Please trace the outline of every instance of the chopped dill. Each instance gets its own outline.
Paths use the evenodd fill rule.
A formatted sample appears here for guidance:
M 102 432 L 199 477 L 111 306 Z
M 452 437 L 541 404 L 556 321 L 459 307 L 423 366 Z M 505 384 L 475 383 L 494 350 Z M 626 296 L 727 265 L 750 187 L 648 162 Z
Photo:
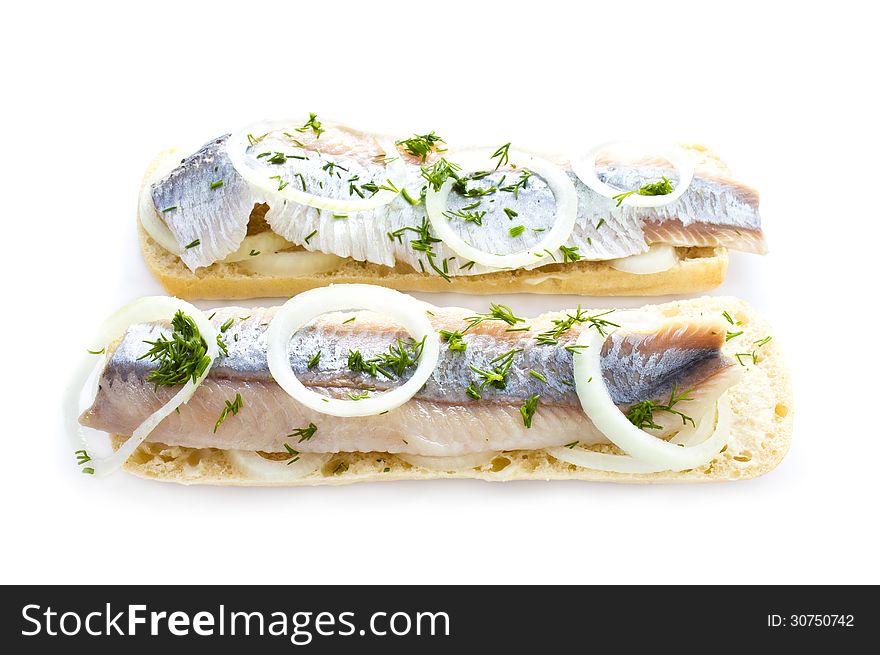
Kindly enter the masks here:
M 421 166 L 421 175 L 431 187 L 435 191 L 439 191 L 445 182 L 451 177 L 456 180 L 459 180 L 458 172 L 462 169 L 459 165 L 449 162 L 445 158 L 441 158 L 431 166 Z
M 297 132 L 303 133 L 310 129 L 315 133 L 317 139 L 319 139 L 321 134 L 325 132 L 326 130 L 322 128 L 321 122 L 317 120 L 317 116 L 315 113 L 309 112 L 309 119 L 304 123 L 302 127 L 296 129 Z
M 520 412 L 523 419 L 524 426 L 527 428 L 531 428 L 532 424 L 532 420 L 536 412 L 540 397 L 540 396 L 536 394 L 530 396 L 520 408 Z
M 300 453 L 291 447 L 285 442 L 284 446 L 288 454 L 287 460 L 287 464 L 289 465 L 299 460 Z
M 467 349 L 467 345 L 463 340 L 463 333 L 456 331 L 450 331 L 441 329 L 439 333 L 442 339 L 448 343 L 448 350 L 456 352 L 462 352 Z
M 93 460 L 92 459 L 85 449 L 73 451 L 77 459 L 77 465 L 81 466 Z M 81 469 L 81 473 L 86 474 L 94 474 L 95 472 L 94 467 L 85 467 Z
M 313 437 L 317 430 L 315 424 L 310 422 L 307 428 L 297 428 L 292 431 L 292 433 L 286 436 L 289 438 L 299 437 L 298 443 L 309 440 Z
M 581 255 L 578 253 L 579 247 L 572 247 L 560 246 L 559 250 L 562 254 L 563 258 L 563 263 L 574 262 L 581 260 Z
M 404 150 L 411 155 L 420 159 L 422 163 L 426 162 L 428 155 L 436 148 L 435 143 L 444 143 L 446 142 L 433 131 L 423 135 L 415 135 L 408 139 L 396 141 L 396 145 L 400 145 L 404 146 Z
M 319 365 L 320 359 L 323 351 L 319 350 L 311 355 L 308 361 L 307 368 L 312 369 Z
M 609 310 L 605 312 L 593 315 L 589 315 L 584 312 L 579 304 L 574 314 L 567 314 L 564 319 L 553 319 L 554 327 L 538 335 L 537 339 L 538 345 L 556 345 L 560 336 L 570 330 L 573 325 L 587 323 L 598 331 L 601 336 L 607 336 L 603 328 L 610 327 L 619 327 L 619 325 L 601 317 L 612 313 L 615 310 Z
M 497 158 L 498 161 L 495 167 L 497 171 L 500 167 L 509 163 L 509 150 L 511 143 L 509 142 L 499 147 L 492 156 L 493 159 Z
M 673 408 L 680 402 L 694 399 L 687 395 L 694 389 L 688 389 L 677 395 L 677 385 L 673 385 L 668 401 L 664 405 L 651 400 L 646 400 L 631 406 L 626 413 L 627 419 L 638 428 L 644 430 L 645 428 L 662 429 L 654 420 L 654 411 L 664 411 L 679 416 L 684 426 L 689 422 L 695 427 L 694 420 L 680 411 Z
M 652 196 L 667 195 L 673 192 L 674 188 L 671 183 L 664 175 L 661 180 L 651 183 L 646 184 L 638 189 L 617 194 L 612 199 L 617 201 L 616 207 L 620 207 L 624 200 L 631 195 L 636 194 L 647 196 Z
M 489 312 L 483 313 L 478 313 L 475 315 L 463 319 L 469 323 L 465 331 L 466 331 L 483 322 L 493 320 L 501 321 L 510 326 L 514 326 L 518 323 L 524 323 L 526 319 L 515 316 L 509 306 L 495 303 L 491 303 Z
M 210 362 L 207 352 L 207 345 L 193 319 L 178 309 L 171 321 L 173 330 L 170 338 L 160 334 L 156 341 L 143 341 L 151 346 L 149 351 L 137 359 L 148 358 L 152 361 L 159 362 L 159 366 L 148 375 L 147 380 L 155 383 L 155 387 L 182 384 L 189 380 L 195 381 L 203 374 Z
M 239 393 L 236 393 L 235 399 L 232 401 L 226 400 L 225 405 L 214 427 L 213 432 L 216 433 L 221 424 L 225 421 L 230 414 L 237 415 L 240 410 L 243 406 L 243 401 Z

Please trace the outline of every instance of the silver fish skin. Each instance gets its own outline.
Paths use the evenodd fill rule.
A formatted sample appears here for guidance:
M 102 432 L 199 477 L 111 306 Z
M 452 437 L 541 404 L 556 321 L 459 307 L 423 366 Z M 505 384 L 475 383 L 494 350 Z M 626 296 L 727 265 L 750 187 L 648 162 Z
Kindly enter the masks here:
M 234 168 L 226 153 L 226 143 L 229 135 L 224 135 L 207 143 L 194 153 L 183 159 L 180 165 L 151 186 L 151 198 L 159 215 L 170 229 L 181 249 L 181 260 L 193 271 L 219 261 L 237 249 L 246 235 L 249 219 L 255 205 L 264 201 L 264 197 L 243 179 Z
M 617 203 L 592 191 L 571 170 L 567 171 L 579 198 L 576 225 L 565 246 L 576 249 L 580 259 L 606 260 L 644 253 L 653 242 L 682 246 L 724 246 L 760 254 L 766 251 L 759 214 L 757 192 L 743 185 L 723 178 L 696 175 L 682 198 L 661 208 L 617 207 Z M 266 221 L 275 232 L 303 248 L 388 266 L 404 263 L 430 274 L 469 275 L 494 271 L 463 259 L 443 243 L 432 243 L 433 258 L 411 245 L 420 235 L 415 231 L 427 221 L 424 202 L 411 203 L 402 195 L 378 209 L 345 215 L 284 200 L 270 203 Z M 489 195 L 463 196 L 454 192 L 449 196 L 448 217 L 459 236 L 481 250 L 501 254 L 523 251 L 540 241 L 555 221 L 555 200 L 546 182 L 538 175 L 531 175 L 524 184 L 517 184 L 523 171 L 508 165 L 468 184 L 473 193 L 495 188 Z M 306 143 L 275 133 L 248 148 L 249 164 L 256 174 L 279 186 L 286 185 L 312 193 L 349 200 L 371 195 L 360 187 L 365 183 L 386 185 L 389 174 L 381 158 L 385 153 L 372 141 L 360 150 L 353 148 L 348 131 L 334 141 L 333 130 Z M 230 202 L 217 195 L 214 211 L 210 211 L 203 194 L 188 198 L 191 189 L 201 190 L 210 176 L 210 168 L 183 165 L 157 184 L 164 189 L 179 187 L 178 191 L 154 201 L 158 209 L 172 197 L 184 210 L 170 220 L 193 220 L 192 230 L 180 231 L 179 242 L 195 234 L 206 236 L 211 229 L 240 233 L 242 208 L 252 201 L 267 201 L 229 170 L 230 190 L 238 190 L 242 197 Z M 664 176 L 677 185 L 677 173 L 654 162 L 621 163 L 604 161 L 596 168 L 599 179 L 620 189 L 637 189 Z M 420 163 L 399 150 L 389 156 L 402 158 L 406 174 L 405 188 L 410 198 L 419 199 L 425 186 Z M 559 250 L 537 259 L 530 269 L 562 262 L 565 258 Z M 269 164 L 273 152 L 284 153 L 284 162 Z M 509 230 L 521 225 L 526 231 L 512 238 Z M 227 202 L 233 213 L 229 216 L 220 201 Z M 463 218 L 484 212 L 478 221 Z M 443 154 L 454 163 L 455 151 Z M 198 210 L 185 210 L 192 201 Z M 183 261 L 196 262 L 193 254 Z
M 213 320 L 219 326 L 231 318 L 235 320 L 223 335 L 229 354 L 219 359 L 191 401 L 157 427 L 149 440 L 193 447 L 217 447 L 282 452 L 293 429 L 315 423 L 319 435 L 295 446 L 302 452 L 375 451 L 441 456 L 496 450 L 548 447 L 572 442 L 601 443 L 606 441 L 582 411 L 572 383 L 574 353 L 564 347 L 573 343 L 582 327 L 576 325 L 554 345 L 539 345 L 521 332 L 506 332 L 507 324 L 485 322 L 466 332 L 464 353 L 441 349 L 441 358 L 424 387 L 404 406 L 386 415 L 344 420 L 310 411 L 286 394 L 272 379 L 266 361 L 266 328 L 275 311 L 234 309 L 218 310 Z M 673 389 L 695 389 L 679 408 L 701 417 L 722 392 L 738 379 L 739 369 L 720 353 L 724 327 L 714 322 L 692 324 L 673 323 L 650 335 L 615 333 L 602 348 L 603 376 L 614 401 L 623 407 L 642 400 L 665 400 Z M 357 350 L 368 360 L 407 336 L 400 326 L 367 312 L 326 315 L 298 332 L 289 347 L 291 367 L 303 383 L 318 393 L 339 398 L 366 390 L 375 394 L 409 379 L 411 368 L 399 378 L 353 373 L 348 366 L 349 352 Z M 109 357 L 101 376 L 99 394 L 82 419 L 87 426 L 128 435 L 143 419 L 172 396 L 174 388 L 156 387 L 146 379 L 156 364 L 140 358 L 148 347 L 143 341 L 153 339 L 168 328 L 155 324 L 132 326 Z M 522 349 L 515 354 L 504 389 L 485 386 L 478 401 L 467 395 L 465 388 L 480 377 L 470 368 L 492 369 L 495 359 L 514 349 Z M 463 329 L 469 312 L 459 309 L 436 310 L 432 321 L 438 329 Z M 244 408 L 213 433 L 214 424 L 226 400 L 232 400 L 238 392 L 244 400 Z M 524 425 L 519 409 L 532 394 L 541 396 L 531 429 Z M 663 436 L 681 427 L 679 417 L 656 415 Z M 532 330 L 543 330 L 562 313 L 534 319 Z M 319 365 L 309 370 L 309 360 L 320 350 Z

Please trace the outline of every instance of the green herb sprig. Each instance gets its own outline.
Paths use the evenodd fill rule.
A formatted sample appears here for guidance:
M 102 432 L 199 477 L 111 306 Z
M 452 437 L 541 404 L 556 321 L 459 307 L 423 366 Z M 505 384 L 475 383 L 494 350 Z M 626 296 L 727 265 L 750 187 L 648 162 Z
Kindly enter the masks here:
M 172 333 L 170 338 L 162 334 L 154 341 L 144 340 L 151 347 L 146 353 L 138 358 L 158 362 L 159 366 L 147 376 L 147 380 L 153 382 L 156 387 L 182 384 L 190 380 L 194 382 L 203 374 L 210 362 L 210 358 L 207 354 L 207 345 L 193 319 L 178 310 L 172 319 Z
M 693 389 L 691 388 L 677 394 L 677 385 L 674 385 L 667 402 L 664 404 L 649 400 L 634 404 L 628 410 L 626 416 L 631 423 L 640 429 L 650 428 L 655 429 L 663 429 L 654 420 L 654 412 L 661 411 L 680 416 L 683 426 L 689 422 L 695 427 L 694 419 L 678 410 L 674 409 L 675 405 L 682 401 L 694 400 L 688 395 Z
M 652 196 L 667 195 L 673 192 L 674 188 L 671 182 L 663 175 L 661 180 L 651 183 L 647 183 L 638 189 L 625 192 L 613 196 L 612 199 L 617 201 L 616 207 L 620 207 L 624 200 L 631 195 L 636 194 L 647 196 Z

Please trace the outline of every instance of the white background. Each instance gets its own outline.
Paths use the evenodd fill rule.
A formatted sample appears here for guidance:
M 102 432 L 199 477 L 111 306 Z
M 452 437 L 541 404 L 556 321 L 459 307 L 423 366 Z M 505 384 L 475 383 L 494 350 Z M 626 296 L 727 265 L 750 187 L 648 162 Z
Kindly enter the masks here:
M 5 227 L 2 340 L 3 387 L 0 579 L 4 582 L 406 582 L 794 582 L 879 582 L 877 546 L 878 396 L 877 295 L 878 223 L 878 17 L 869 3 L 650 3 L 498 2 L 215 2 L 13 3 L 5 7 L 2 30 L 2 220 Z M 300 116 L 306 111 L 395 134 L 436 130 L 450 142 L 494 145 L 507 141 L 553 151 L 630 135 L 708 143 L 729 161 L 737 177 L 758 187 L 771 252 L 767 257 L 733 254 L 723 293 L 744 296 L 772 320 L 794 372 L 796 424 L 792 451 L 777 470 L 755 481 L 702 486 L 620 486 L 584 483 L 439 481 L 273 490 L 183 487 L 118 476 L 100 481 L 80 474 L 60 425 L 59 400 L 65 378 L 101 319 L 127 301 L 162 290 L 144 269 L 135 240 L 135 202 L 143 169 L 156 152 L 169 146 L 206 139 L 260 118 Z M 608 306 L 612 299 L 512 296 L 501 299 L 522 315 L 578 303 Z M 431 300 L 483 309 L 489 299 L 444 294 Z

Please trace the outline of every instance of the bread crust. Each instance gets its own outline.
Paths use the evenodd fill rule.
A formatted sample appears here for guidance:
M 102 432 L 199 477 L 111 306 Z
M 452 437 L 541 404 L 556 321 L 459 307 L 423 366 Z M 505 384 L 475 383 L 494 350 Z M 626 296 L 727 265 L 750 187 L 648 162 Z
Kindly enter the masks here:
M 634 483 L 712 482 L 754 478 L 770 471 L 778 465 L 790 447 L 793 423 L 793 399 L 789 375 L 777 338 L 757 350 L 757 363 L 750 364 L 741 381 L 728 391 L 733 419 L 729 444 L 710 464 L 693 470 L 647 474 L 625 474 L 584 469 L 557 460 L 543 450 L 505 452 L 483 468 L 451 472 L 434 471 L 413 466 L 388 453 L 338 453 L 320 470 L 297 480 L 274 482 L 249 478 L 235 467 L 224 451 L 217 449 L 197 449 L 154 443 L 143 443 L 125 465 L 126 470 L 141 477 L 178 483 L 244 486 L 291 486 L 336 485 L 368 481 L 418 480 L 464 478 L 491 481 L 527 480 L 580 480 Z M 772 334 L 768 325 L 744 301 L 729 297 L 704 297 L 649 307 L 669 317 L 695 318 L 701 316 L 717 316 L 726 311 L 742 324 L 736 327 L 744 333 L 724 345 L 727 356 L 753 347 L 754 342 Z M 115 446 L 123 442 L 125 437 L 115 436 Z M 616 452 L 608 446 L 605 452 Z

